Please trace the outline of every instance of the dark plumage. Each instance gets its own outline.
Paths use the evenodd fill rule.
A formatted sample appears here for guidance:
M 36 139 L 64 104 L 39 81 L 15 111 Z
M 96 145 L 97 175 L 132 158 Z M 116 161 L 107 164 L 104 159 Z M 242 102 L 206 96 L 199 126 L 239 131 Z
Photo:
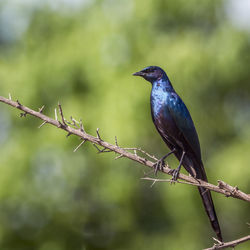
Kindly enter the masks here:
M 152 84 L 151 99 L 151 112 L 153 121 L 159 133 L 171 151 L 160 159 L 155 165 L 155 172 L 164 165 L 164 159 L 171 154 L 174 153 L 180 162 L 178 168 L 173 171 L 173 180 L 177 179 L 181 165 L 194 177 L 207 181 L 207 177 L 205 171 L 202 160 L 200 146 L 198 136 L 193 122 L 189 112 L 185 104 L 175 91 L 167 75 L 160 67 L 155 66 L 151 66 L 133 74 L 136 76 L 141 76 Z M 198 187 L 204 206 L 213 228 L 216 233 L 219 240 L 222 241 L 222 237 L 220 228 L 213 203 L 210 191 L 202 187 Z

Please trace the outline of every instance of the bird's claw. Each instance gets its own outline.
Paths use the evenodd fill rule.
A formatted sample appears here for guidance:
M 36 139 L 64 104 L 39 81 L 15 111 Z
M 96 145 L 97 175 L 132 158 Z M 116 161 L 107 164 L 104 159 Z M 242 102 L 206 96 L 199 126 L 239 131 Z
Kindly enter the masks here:
M 178 179 L 179 172 L 178 169 L 174 169 L 173 171 L 172 180 L 175 181 Z
M 170 173 L 172 176 L 171 180 L 171 184 L 176 182 L 179 176 L 180 168 L 179 170 L 179 166 L 178 168 L 174 169 L 171 170 Z
M 158 171 L 163 171 L 163 170 L 165 163 L 163 159 L 158 160 L 155 164 L 154 162 L 153 168 L 154 166 L 154 173 L 156 176 Z

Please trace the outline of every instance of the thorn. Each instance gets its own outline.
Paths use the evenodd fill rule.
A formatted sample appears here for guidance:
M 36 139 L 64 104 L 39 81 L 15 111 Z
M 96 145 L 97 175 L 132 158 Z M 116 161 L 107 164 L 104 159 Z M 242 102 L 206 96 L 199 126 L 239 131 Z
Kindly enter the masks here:
M 56 127 L 61 128 L 63 127 L 63 125 L 59 120 L 58 122 L 58 126 Z
M 67 126 L 67 125 L 64 118 L 62 108 L 60 103 L 58 101 L 59 112 L 61 116 L 62 124 L 62 125 Z
M 72 116 L 70 117 L 72 122 L 73 122 L 73 126 L 77 129 L 78 129 L 78 127 L 76 123 L 76 121 Z
M 115 157 L 115 161 L 116 160 L 120 158 L 124 157 L 124 155 L 120 154 L 122 155 L 117 155 L 119 156 Z
M 80 119 L 80 128 L 81 132 L 85 132 L 84 127 L 82 121 L 82 119 Z
M 219 244 L 222 245 L 224 243 L 219 240 L 213 237 L 213 240 Z
M 55 107 L 55 120 L 58 121 L 57 113 L 57 109 Z
M 152 188 L 156 182 L 156 180 L 154 180 L 150 186 L 150 188 Z
M 73 152 L 76 152 L 86 141 L 87 140 L 83 140 L 74 150 Z
M 18 100 L 16 101 L 18 105 L 17 107 L 18 107 L 22 106 L 20 102 Z
M 99 133 L 99 129 L 98 127 L 96 131 L 97 135 L 97 138 L 102 141 L 102 140 Z
M 42 113 L 45 107 L 45 105 L 44 105 L 40 108 L 39 109 L 39 113 Z
M 26 117 L 27 113 L 28 112 L 23 112 L 25 113 L 20 113 L 20 117 Z
M 118 145 L 117 136 L 115 136 L 115 144 L 118 148 L 119 146 Z
M 100 153 L 101 150 L 93 143 L 92 142 L 93 146 L 99 151 L 96 153 Z
M 93 144 L 92 142 L 93 146 L 99 151 L 96 153 L 103 153 L 112 152 L 112 150 L 110 150 L 105 147 L 103 149 L 99 149 L 94 142 Z
M 65 136 L 68 137 L 73 134 L 71 132 L 67 132 L 69 133 Z
M 12 100 L 11 95 L 9 92 L 9 100 Z
M 48 122 L 46 121 L 45 121 L 37 128 L 40 128 Z

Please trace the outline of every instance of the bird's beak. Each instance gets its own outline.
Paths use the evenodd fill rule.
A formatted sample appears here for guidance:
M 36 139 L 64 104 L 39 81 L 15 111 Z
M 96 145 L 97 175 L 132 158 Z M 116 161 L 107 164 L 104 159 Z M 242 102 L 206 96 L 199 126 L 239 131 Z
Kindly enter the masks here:
M 145 74 L 143 72 L 139 71 L 140 72 L 136 72 L 132 75 L 135 76 L 143 76 Z

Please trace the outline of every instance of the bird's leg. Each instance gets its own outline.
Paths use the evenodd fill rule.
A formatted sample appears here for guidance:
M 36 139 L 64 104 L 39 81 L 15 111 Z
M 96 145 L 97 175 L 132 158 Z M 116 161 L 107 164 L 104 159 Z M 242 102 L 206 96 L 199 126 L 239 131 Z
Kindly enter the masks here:
M 167 157 L 176 151 L 175 147 L 174 149 L 165 155 L 157 161 L 154 165 L 154 174 L 157 175 L 157 171 L 160 171 L 158 170 L 162 171 L 165 164 L 165 162 L 164 162 Z
M 178 178 L 181 167 L 184 157 L 186 153 L 187 152 L 183 151 L 179 164 L 179 165 L 175 170 L 174 168 L 171 172 L 172 176 L 172 179 L 171 179 L 173 182 L 177 180 Z

